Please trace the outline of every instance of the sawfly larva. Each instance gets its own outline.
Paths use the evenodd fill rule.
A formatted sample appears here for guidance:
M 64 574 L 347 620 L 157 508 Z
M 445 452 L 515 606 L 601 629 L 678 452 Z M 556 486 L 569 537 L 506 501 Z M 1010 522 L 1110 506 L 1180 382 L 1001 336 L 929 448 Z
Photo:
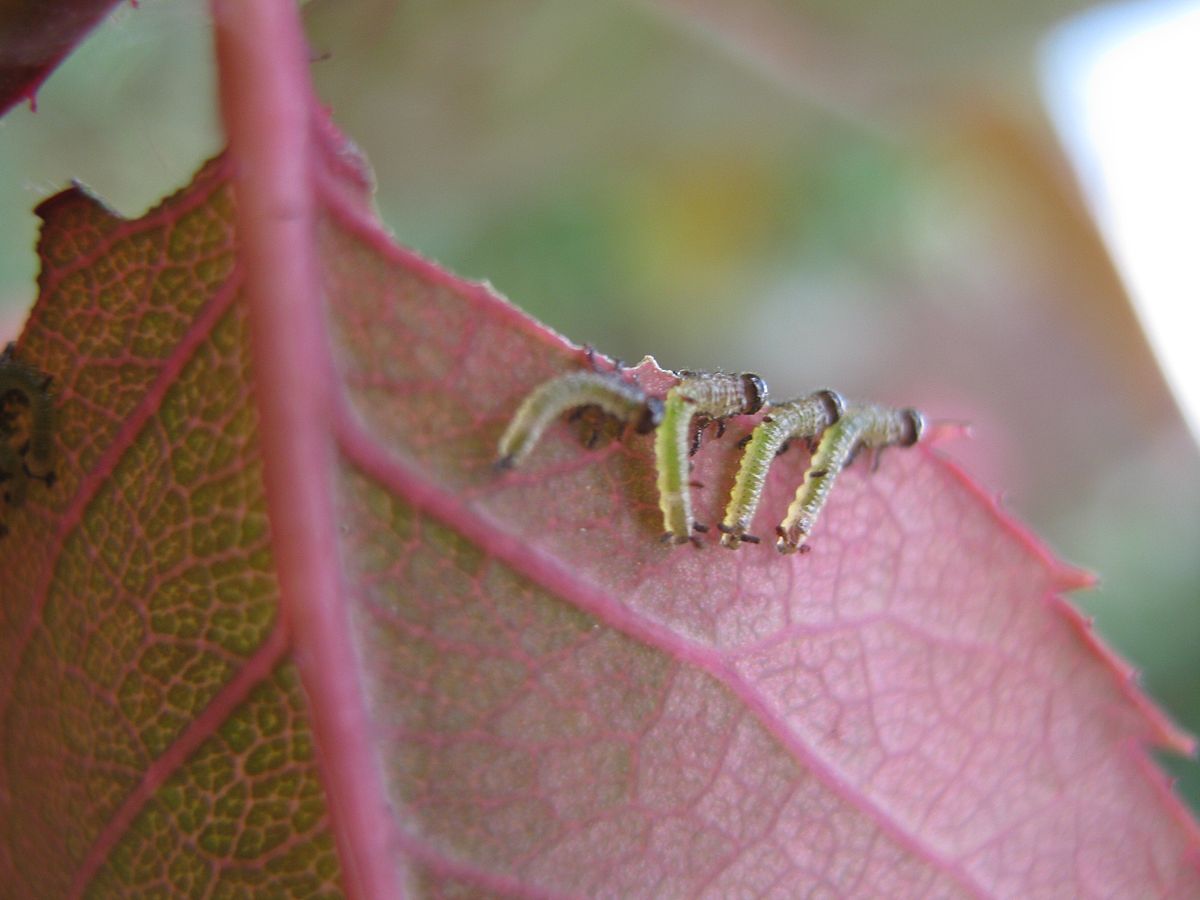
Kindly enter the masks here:
M 646 394 L 639 385 L 626 380 L 615 371 L 576 371 L 559 376 L 541 384 L 526 396 L 499 441 L 495 465 L 496 469 L 508 469 L 517 465 L 526 457 L 549 424 L 562 413 L 584 407 L 597 407 L 606 414 L 625 423 L 633 422 L 637 433 L 649 433 L 660 423 L 663 413 L 663 401 Z
M 3 485 L 0 495 L 8 505 L 16 507 L 23 503 L 27 479 L 19 453 L 4 435 L 0 435 L 0 485 Z
M 9 506 L 18 507 L 24 502 L 29 480 L 42 480 L 48 487 L 54 483 L 55 475 L 52 466 L 54 415 L 53 398 L 49 391 L 51 377 L 15 359 L 13 343 L 9 343 L 0 354 L 0 483 L 4 484 L 2 497 Z
M 52 377 L 18 361 L 14 358 L 14 345 L 10 342 L 0 354 L 0 400 L 2 404 L 3 423 L 0 428 L 11 429 L 13 416 L 10 410 L 10 394 L 20 395 L 28 409 L 27 447 L 22 448 L 26 466 L 33 464 L 30 474 L 40 478 L 49 470 L 52 459 L 54 416 L 53 396 L 48 392 Z
M 807 472 L 784 519 L 777 529 L 777 548 L 781 553 L 806 552 L 808 547 L 805 541 L 811 532 L 828 498 L 838 474 L 864 448 L 875 451 L 877 465 L 879 452 L 889 446 L 911 446 L 919 440 L 924 429 L 924 416 L 913 408 L 893 409 L 875 405 L 862 405 L 849 408 L 837 422 L 825 430 Z
M 735 374 L 681 372 L 681 381 L 667 392 L 661 423 L 656 434 L 655 447 L 660 504 L 664 521 L 663 541 L 678 544 L 696 540 L 692 531 L 705 531 L 705 526 L 695 524 L 690 495 L 690 456 L 699 442 L 692 432 L 694 416 L 717 421 L 723 425 L 723 420 L 733 415 L 752 414 L 760 410 L 767 401 L 767 386 L 761 377 L 753 373 Z
M 730 549 L 737 549 L 742 542 L 759 543 L 759 537 L 747 533 L 761 499 L 770 466 L 776 456 L 783 452 L 791 440 L 816 438 L 840 419 L 846 409 L 841 395 L 826 388 L 803 398 L 772 405 L 768 414 L 749 436 L 723 521 L 717 528 L 722 532 L 721 544 Z

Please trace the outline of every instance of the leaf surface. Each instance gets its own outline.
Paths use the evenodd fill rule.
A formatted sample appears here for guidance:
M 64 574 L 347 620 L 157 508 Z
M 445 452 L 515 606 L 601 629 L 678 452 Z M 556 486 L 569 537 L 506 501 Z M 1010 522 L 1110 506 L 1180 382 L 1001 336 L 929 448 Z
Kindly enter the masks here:
M 842 475 L 807 556 L 782 558 L 767 544 L 740 550 L 662 546 L 650 437 L 628 436 L 588 451 L 564 421 L 552 426 L 524 467 L 499 477 L 491 467 L 497 437 L 523 395 L 543 379 L 584 364 L 581 352 L 480 285 L 461 281 L 391 242 L 372 215 L 363 163 L 311 105 L 300 104 L 302 154 L 283 154 L 285 194 L 262 200 L 279 182 L 235 122 L 233 154 L 207 165 L 188 188 L 136 221 L 118 219 L 76 187 L 43 204 L 41 295 L 16 352 L 55 378 L 58 482 L 3 512 L 11 533 L 0 542 L 0 881 L 17 896 L 243 893 L 398 895 L 506 893 L 526 895 L 1185 896 L 1200 892 L 1197 831 L 1146 756 L 1147 744 L 1188 748 L 1060 595 L 1087 580 L 1054 560 L 933 448 L 889 452 L 875 474 L 859 464 Z M 716 522 L 752 419 L 740 419 L 696 456 L 698 518 Z M 758 523 L 763 534 L 779 519 L 808 460 L 797 448 L 776 461 Z M 257 306 L 270 286 L 295 327 L 273 321 Z M 673 380 L 647 361 L 635 375 L 661 394 Z M 298 358 L 309 370 L 290 382 L 278 375 Z
M 633 436 L 588 452 L 565 423 L 552 427 L 524 469 L 499 477 L 490 468 L 496 437 L 523 394 L 545 377 L 581 364 L 581 355 L 478 285 L 463 284 L 388 242 L 359 208 L 321 184 L 323 275 L 342 398 L 328 432 L 335 443 L 339 550 L 367 702 L 401 847 L 417 881 L 526 886 L 550 892 L 665 895 L 824 886 L 861 895 L 1182 891 L 1196 876 L 1186 860 L 1193 834 L 1147 767 L 1141 743 L 1181 743 L 1143 704 L 1057 592 L 1078 582 L 1017 530 L 952 466 L 927 449 L 890 453 L 874 475 L 860 465 L 844 473 L 809 555 L 784 559 L 766 544 L 734 552 L 660 546 L 650 438 Z M 75 885 L 184 889 L 272 876 L 328 887 L 335 870 L 290 643 L 277 611 L 228 189 L 218 160 L 183 193 L 136 222 L 118 220 L 76 188 L 44 204 L 42 297 L 18 351 L 55 377 L 61 410 L 59 483 L 9 515 L 12 533 L 4 542 L 4 857 L 7 873 L 38 894 Z M 701 517 L 713 521 L 737 460 L 733 444 L 753 423 L 740 420 L 696 457 Z M 807 460 L 793 450 L 773 470 L 764 515 L 778 517 Z M 646 363 L 638 374 L 660 392 L 671 380 Z

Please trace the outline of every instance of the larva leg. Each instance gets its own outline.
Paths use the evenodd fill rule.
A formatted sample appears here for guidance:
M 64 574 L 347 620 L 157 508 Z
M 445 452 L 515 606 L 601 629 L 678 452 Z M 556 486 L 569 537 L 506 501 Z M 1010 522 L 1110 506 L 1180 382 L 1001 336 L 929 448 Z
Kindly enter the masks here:
M 600 441 L 600 430 L 597 428 L 592 428 L 585 441 L 585 445 L 587 449 L 594 449 Z
M 854 407 L 824 433 L 809 468 L 784 519 L 777 529 L 777 549 L 782 553 L 807 552 L 806 540 L 811 533 L 829 497 L 838 474 L 849 464 L 862 448 L 876 452 L 888 446 L 910 446 L 919 440 L 924 427 L 924 420 L 920 413 L 910 408 L 897 410 L 871 405 Z
M 619 437 L 626 423 L 618 417 L 613 416 L 594 404 L 590 404 L 571 411 L 567 418 L 573 424 L 581 442 L 588 450 L 593 449 L 601 443 Z
M 806 397 L 773 406 L 770 414 L 754 430 L 744 452 L 721 526 L 721 544 L 730 549 L 737 549 L 743 541 L 757 543 L 747 532 L 760 502 L 771 463 L 793 439 L 806 438 L 821 433 L 840 418 L 844 409 L 844 401 L 835 391 L 823 390 Z
M 0 493 L 6 504 L 13 507 L 18 507 L 22 505 L 26 495 L 27 475 L 23 461 L 17 449 L 8 441 L 6 436 L 0 434 Z
M 700 416 L 696 416 L 692 423 L 692 433 L 688 453 L 689 456 L 694 456 L 699 451 L 702 441 L 703 433 L 709 422 L 707 418 Z

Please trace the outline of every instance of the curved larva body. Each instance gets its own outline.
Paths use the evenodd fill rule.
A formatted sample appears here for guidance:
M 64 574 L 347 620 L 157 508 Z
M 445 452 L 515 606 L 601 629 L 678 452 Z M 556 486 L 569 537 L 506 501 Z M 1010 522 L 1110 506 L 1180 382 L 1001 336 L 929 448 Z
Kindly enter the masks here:
M 837 392 L 825 389 L 805 397 L 771 406 L 769 415 L 755 428 L 745 449 L 723 521 L 719 528 L 723 532 L 720 543 L 730 549 L 737 549 L 743 540 L 757 543 L 758 539 L 747 534 L 760 501 L 771 463 L 786 443 L 793 439 L 816 437 L 839 420 L 845 409 L 844 401 Z
M 29 409 L 28 438 L 21 448 L 12 443 L 11 424 L 4 418 L 0 418 L 0 481 L 6 485 L 3 495 L 8 505 L 19 506 L 24 500 L 28 479 L 33 478 L 43 480 L 49 485 L 55 480 L 52 468 L 54 412 L 53 399 L 48 389 L 51 378 L 44 373 L 13 359 L 13 344 L 8 344 L 0 355 L 0 416 L 4 415 L 8 395 L 16 393 L 23 397 Z
M 896 410 L 873 405 L 864 405 L 850 408 L 841 419 L 825 431 L 808 470 L 784 519 L 777 529 L 777 550 L 786 553 L 806 549 L 805 540 L 812 530 L 828 498 L 838 474 L 861 447 L 877 450 L 893 445 L 910 446 L 919 440 L 924 427 L 924 419 L 918 411 L 909 408 Z
M 664 521 L 664 540 L 679 544 L 690 541 L 695 524 L 689 489 L 689 452 L 693 416 L 699 415 L 714 419 L 757 412 L 766 403 L 767 391 L 765 382 L 755 374 L 721 374 L 685 373 L 681 381 L 667 393 L 662 421 L 656 433 L 655 446 L 660 504 Z
M 54 400 L 49 391 L 50 378 L 46 374 L 13 359 L 11 343 L 0 354 L 0 402 L 11 392 L 16 392 L 24 397 L 29 406 L 29 449 L 24 452 L 22 464 L 26 474 L 45 479 L 49 473 L 54 453 Z M 11 466 L 12 462 L 7 461 L 3 466 Z
M 595 406 L 626 423 L 635 419 L 639 433 L 647 433 L 657 425 L 662 416 L 662 401 L 649 396 L 637 385 L 609 372 L 579 371 L 562 375 L 541 384 L 526 396 L 498 443 L 496 467 L 501 469 L 515 466 L 525 458 L 550 423 L 565 411 L 584 406 Z

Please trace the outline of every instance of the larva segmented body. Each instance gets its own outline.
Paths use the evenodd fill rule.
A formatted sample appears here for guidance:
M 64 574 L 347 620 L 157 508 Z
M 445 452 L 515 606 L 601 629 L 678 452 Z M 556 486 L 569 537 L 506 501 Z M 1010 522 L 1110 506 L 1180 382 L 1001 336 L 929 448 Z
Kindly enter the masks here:
M 879 451 L 888 446 L 911 446 L 919 440 L 924 429 L 924 418 L 916 409 L 894 409 L 873 405 L 851 407 L 839 420 L 825 431 L 795 497 L 777 531 L 777 549 L 783 553 L 807 550 L 805 542 L 828 498 L 838 474 L 854 457 L 861 447 Z
M 663 403 L 657 398 L 648 396 L 637 384 L 627 381 L 615 372 L 577 371 L 562 375 L 541 384 L 528 394 L 514 415 L 498 444 L 496 468 L 507 469 L 519 464 L 529 453 L 549 424 L 562 413 L 579 407 L 594 406 L 623 422 L 634 421 L 637 433 L 647 433 L 657 426 L 662 417 Z
M 693 540 L 693 530 L 702 530 L 695 524 L 689 488 L 689 449 L 693 443 L 691 432 L 693 417 L 698 416 L 719 420 L 735 415 L 756 413 L 767 401 L 767 386 L 760 376 L 750 373 L 740 374 L 694 373 L 685 372 L 680 382 L 667 393 L 661 424 L 656 434 L 655 446 L 660 504 L 664 521 L 663 541 L 680 544 Z
M 53 397 L 48 390 L 51 378 L 44 373 L 17 361 L 13 355 L 13 344 L 9 343 L 0 355 L 0 401 L 12 391 L 23 395 L 30 411 L 30 419 L 28 440 L 29 444 L 25 464 L 33 463 L 31 473 L 39 477 L 49 470 L 52 458 L 54 417 Z
M 842 398 L 836 391 L 824 389 L 803 398 L 772 405 L 769 414 L 753 431 L 744 452 L 723 521 L 718 527 L 722 533 L 721 542 L 726 548 L 737 549 L 742 542 L 758 543 L 758 538 L 747 533 L 761 499 L 771 463 L 791 439 L 817 437 L 841 418 L 846 407 Z
M 0 487 L 0 494 L 8 505 L 16 507 L 23 504 L 28 477 L 25 473 L 20 455 L 10 442 L 0 435 Z
M 29 479 L 38 479 L 51 486 L 55 477 L 52 467 L 55 416 L 53 398 L 49 391 L 51 377 L 14 359 L 14 346 L 10 342 L 0 354 L 0 481 L 5 485 L 2 496 L 9 506 L 19 506 L 24 502 Z M 14 435 L 20 436 L 20 427 L 14 424 L 20 414 L 15 410 L 22 405 L 28 409 L 24 440 L 19 443 L 14 443 Z

